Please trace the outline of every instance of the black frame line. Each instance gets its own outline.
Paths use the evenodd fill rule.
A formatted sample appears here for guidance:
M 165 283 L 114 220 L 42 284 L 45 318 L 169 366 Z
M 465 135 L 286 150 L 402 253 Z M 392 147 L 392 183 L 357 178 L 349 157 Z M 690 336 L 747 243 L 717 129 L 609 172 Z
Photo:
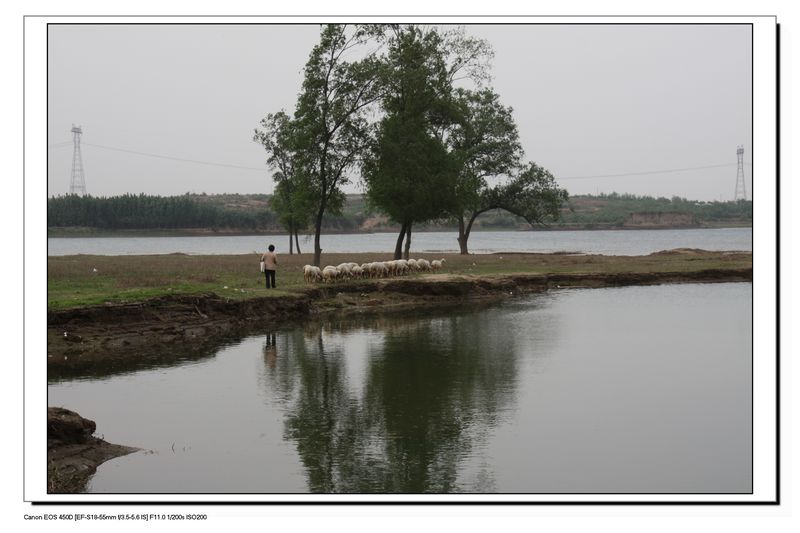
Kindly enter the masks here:
M 565 18 L 684 18 L 773 18 L 775 23 L 776 77 L 776 268 L 776 478 L 775 500 L 749 501 L 702 501 L 698 500 L 612 501 L 595 500 L 557 501 L 399 501 L 395 500 L 383 501 L 316 501 L 312 500 L 270 501 L 72 501 L 29 501 L 33 505 L 90 505 L 94 506 L 123 505 L 179 505 L 202 506 L 255 505 L 281 506 L 310 505 L 318 506 L 361 505 L 545 505 L 561 506 L 566 505 L 590 506 L 649 505 L 663 506 L 686 505 L 745 506 L 781 505 L 780 451 L 781 394 L 780 383 L 780 89 L 780 26 L 775 15 L 672 15 L 664 16 L 642 15 L 543 15 L 457 15 L 264 15 L 260 16 L 228 15 L 23 15 L 23 22 L 23 410 L 25 397 L 25 360 L 26 354 L 25 333 L 25 244 L 26 238 L 25 213 L 25 156 L 25 18 L 156 18 L 160 19 L 215 18 L 282 19 L 286 18 L 333 19 L 374 19 L 393 18 L 420 19 L 447 18 L 456 21 L 466 18 L 494 19 Z M 455 493 L 450 496 L 588 496 L 731 495 L 754 494 L 754 372 L 755 346 L 751 337 L 751 491 L 724 493 L 644 493 Z M 609 22 L 587 22 L 575 23 L 493 22 L 486 25 L 504 26 L 593 25 L 612 26 L 747 25 L 751 26 L 751 137 L 755 145 L 754 130 L 754 53 L 753 24 L 740 22 L 725 23 L 697 22 L 626 22 L 617 24 Z M 310 25 L 314 23 L 242 22 L 225 23 L 213 22 L 117 22 L 109 23 L 55 22 L 46 24 L 46 47 L 49 52 L 49 26 L 90 26 L 139 25 L 152 26 L 187 25 L 240 26 Z M 416 493 L 376 493 L 369 496 L 385 496 L 420 495 Z M 195 493 L 199 495 L 218 495 L 222 496 L 251 495 L 243 493 Z M 259 496 L 296 496 L 288 493 L 252 493 Z M 25 463 L 25 419 L 23 415 L 23 471 Z M 49 118 L 49 84 L 47 90 L 46 114 Z M 115 496 L 129 496 L 137 493 L 109 493 Z M 154 493 L 147 494 L 168 496 L 176 493 Z M 754 239 L 751 234 L 751 248 L 754 254 Z M 482 24 L 475 22 L 461 24 L 467 26 Z M 49 151 L 46 151 L 46 164 L 49 164 Z M 751 331 L 755 325 L 751 312 Z M 755 196 L 753 184 L 750 197 Z M 23 494 L 25 487 L 25 478 L 23 474 Z M 751 285 L 751 303 L 754 289 Z M 49 81 L 49 69 L 45 78 Z M 299 493 L 307 497 L 311 493 Z

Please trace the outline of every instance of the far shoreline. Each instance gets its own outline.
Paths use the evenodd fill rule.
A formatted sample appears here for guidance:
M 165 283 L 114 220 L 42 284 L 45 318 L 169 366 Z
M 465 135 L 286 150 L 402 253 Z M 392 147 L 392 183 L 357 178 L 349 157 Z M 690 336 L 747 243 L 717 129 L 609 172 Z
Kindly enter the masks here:
M 160 230 L 99 230 L 91 228 L 47 228 L 47 238 L 109 238 L 174 237 L 288 237 L 287 231 L 278 231 L 270 229 L 260 230 L 195 228 Z M 540 232 L 585 231 L 589 232 L 604 231 L 678 230 L 743 229 L 752 229 L 752 224 L 746 225 L 724 224 L 719 225 L 708 224 L 695 226 L 651 225 L 623 226 L 616 225 L 568 226 L 558 226 L 527 228 L 476 228 L 471 233 L 508 232 L 533 233 Z M 337 231 L 335 230 L 325 231 L 320 235 L 352 235 L 397 234 L 399 230 L 387 229 L 373 230 Z M 415 233 L 457 233 L 457 228 L 428 228 L 415 230 Z M 302 233 L 301 237 L 313 237 L 314 233 Z

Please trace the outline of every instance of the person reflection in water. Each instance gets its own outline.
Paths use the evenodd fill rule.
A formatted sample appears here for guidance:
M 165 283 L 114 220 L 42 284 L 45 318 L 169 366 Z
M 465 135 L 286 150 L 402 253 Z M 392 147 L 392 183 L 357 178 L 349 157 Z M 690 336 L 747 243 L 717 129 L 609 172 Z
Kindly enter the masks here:
M 276 338 L 275 333 L 266 333 L 266 341 L 263 350 L 265 359 L 267 364 L 269 368 L 275 368 L 277 359 L 277 351 Z

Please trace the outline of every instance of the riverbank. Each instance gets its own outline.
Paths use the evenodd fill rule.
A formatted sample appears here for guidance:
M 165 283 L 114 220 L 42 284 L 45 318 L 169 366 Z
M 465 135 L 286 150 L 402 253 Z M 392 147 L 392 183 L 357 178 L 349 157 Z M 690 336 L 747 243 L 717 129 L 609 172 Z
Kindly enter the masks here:
M 232 300 L 245 300 L 260 297 L 298 296 L 311 287 L 302 278 L 302 266 L 313 262 L 312 254 L 280 255 L 276 290 L 265 290 L 263 274 L 258 271 L 259 253 L 241 255 L 189 255 L 178 253 L 160 255 L 124 256 L 97 256 L 85 255 L 48 257 L 48 309 L 52 310 L 85 306 L 134 303 L 163 296 L 213 294 Z M 567 252 L 546 254 L 516 253 L 477 254 L 471 255 L 424 253 L 413 256 L 430 260 L 446 258 L 443 274 L 485 277 L 510 275 L 593 274 L 676 272 L 752 267 L 752 255 L 748 252 L 715 252 L 681 249 L 639 256 L 611 256 L 572 254 Z M 324 265 L 336 265 L 346 262 L 366 263 L 391 259 L 390 253 L 326 253 L 321 257 Z M 426 279 L 430 274 L 415 274 L 401 279 Z
M 175 346 L 197 352 L 214 336 L 258 330 L 331 312 L 362 313 L 389 312 L 394 310 L 510 298 L 554 288 L 599 287 L 677 283 L 752 281 L 752 255 L 747 253 L 709 252 L 697 250 L 677 250 L 636 257 L 578 256 L 555 254 L 507 254 L 500 256 L 448 256 L 443 273 L 414 275 L 394 278 L 353 280 L 331 284 L 305 284 L 300 270 L 306 258 L 283 255 L 278 278 L 280 290 L 263 289 L 263 277 L 249 273 L 255 260 L 250 256 L 149 256 L 120 258 L 92 256 L 49 258 L 48 367 L 69 370 L 124 356 L 135 359 L 142 350 L 175 351 Z M 350 254 L 349 259 L 365 263 L 371 254 Z M 103 303 L 67 305 L 77 299 Z M 343 263 L 346 257 L 327 257 Z M 172 276 L 185 278 L 179 285 Z M 184 287 L 181 292 L 166 284 Z

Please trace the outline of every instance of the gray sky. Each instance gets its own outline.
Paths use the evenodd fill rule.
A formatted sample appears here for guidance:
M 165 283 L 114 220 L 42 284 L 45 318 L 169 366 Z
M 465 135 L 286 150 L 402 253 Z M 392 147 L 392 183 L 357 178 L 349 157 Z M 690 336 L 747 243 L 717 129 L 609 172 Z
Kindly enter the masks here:
M 743 144 L 747 194 L 750 199 L 752 138 L 751 33 L 750 25 L 467 25 L 466 33 L 487 39 L 495 50 L 492 85 L 506 105 L 513 107 L 526 157 L 549 169 L 571 194 L 613 192 L 707 200 L 732 200 L 736 183 L 736 146 Z M 319 34 L 318 25 L 50 25 L 48 56 L 48 184 L 50 196 L 68 192 L 73 152 L 70 129 L 74 123 L 83 127 L 82 147 L 87 191 L 96 196 L 138 193 L 173 195 L 189 192 L 270 193 L 272 189 L 263 148 L 251 140 L 262 116 L 283 108 L 292 112 L 302 81 L 302 68 Z M 601 176 L 714 166 L 728 166 L 687 171 L 611 177 Z M 148 154 L 249 168 L 222 167 L 141 155 Z M 347 192 L 359 192 L 359 186 L 350 186 Z

